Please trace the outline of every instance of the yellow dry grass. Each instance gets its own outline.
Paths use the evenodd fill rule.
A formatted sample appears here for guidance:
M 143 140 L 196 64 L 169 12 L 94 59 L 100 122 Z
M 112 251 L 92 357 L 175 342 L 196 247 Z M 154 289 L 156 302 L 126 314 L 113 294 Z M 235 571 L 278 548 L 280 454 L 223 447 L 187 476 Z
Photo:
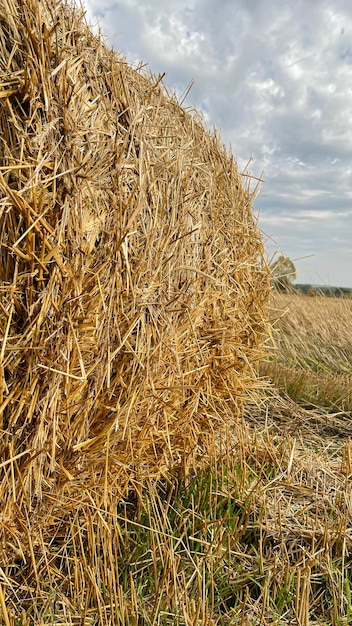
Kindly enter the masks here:
M 293 400 L 310 405 L 316 405 L 331 410 L 346 412 L 352 410 L 352 352 L 351 337 L 352 303 L 351 299 L 320 296 L 312 297 L 294 294 L 283 295 L 275 294 L 272 299 L 271 318 L 276 330 L 274 337 L 275 346 L 272 356 L 261 364 L 261 373 L 271 379 L 275 386 L 286 392 Z

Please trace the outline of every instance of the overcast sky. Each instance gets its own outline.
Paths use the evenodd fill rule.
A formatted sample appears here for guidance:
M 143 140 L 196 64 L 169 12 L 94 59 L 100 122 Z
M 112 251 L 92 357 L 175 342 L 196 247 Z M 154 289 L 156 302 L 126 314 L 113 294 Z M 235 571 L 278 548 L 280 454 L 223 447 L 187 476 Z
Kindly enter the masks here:
M 251 157 L 250 173 L 258 177 L 263 172 L 264 182 L 254 208 L 260 214 L 259 223 L 265 237 L 268 256 L 277 250 L 289 256 L 296 264 L 298 282 L 352 287 L 352 0 L 86 0 L 88 22 L 95 24 L 99 21 L 103 34 L 109 38 L 108 43 L 123 54 L 132 65 L 144 60 L 155 74 L 166 72 L 166 84 L 181 96 L 191 81 L 195 83 L 184 104 L 201 110 L 208 128 L 215 126 L 221 131 L 223 142 L 231 147 L 241 170 Z

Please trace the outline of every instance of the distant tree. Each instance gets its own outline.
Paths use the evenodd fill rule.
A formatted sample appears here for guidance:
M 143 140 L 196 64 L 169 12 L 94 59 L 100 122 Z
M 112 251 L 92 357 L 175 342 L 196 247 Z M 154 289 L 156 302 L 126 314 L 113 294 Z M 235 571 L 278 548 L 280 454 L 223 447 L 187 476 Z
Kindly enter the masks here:
M 276 260 L 271 263 L 270 268 L 272 273 L 273 283 L 274 287 L 279 291 L 286 292 L 293 290 L 292 284 L 296 277 L 296 269 L 293 261 L 284 255 L 280 255 Z

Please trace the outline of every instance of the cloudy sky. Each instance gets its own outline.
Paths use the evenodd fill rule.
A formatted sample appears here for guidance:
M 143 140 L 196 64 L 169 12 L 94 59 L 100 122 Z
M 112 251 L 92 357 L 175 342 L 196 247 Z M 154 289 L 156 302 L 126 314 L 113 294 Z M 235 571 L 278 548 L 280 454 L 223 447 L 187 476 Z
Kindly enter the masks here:
M 241 170 L 251 157 L 250 172 L 257 177 L 263 173 L 264 182 L 254 208 L 260 215 L 259 223 L 264 234 L 268 255 L 277 250 L 295 261 L 298 282 L 352 287 L 352 5 L 350 0 L 85 0 L 88 22 L 99 24 L 110 45 L 124 54 L 132 65 L 144 60 L 155 74 L 166 72 L 166 84 L 181 96 L 192 80 L 193 86 L 183 105 L 202 110 L 207 126 L 220 128 L 224 143 L 230 145 Z

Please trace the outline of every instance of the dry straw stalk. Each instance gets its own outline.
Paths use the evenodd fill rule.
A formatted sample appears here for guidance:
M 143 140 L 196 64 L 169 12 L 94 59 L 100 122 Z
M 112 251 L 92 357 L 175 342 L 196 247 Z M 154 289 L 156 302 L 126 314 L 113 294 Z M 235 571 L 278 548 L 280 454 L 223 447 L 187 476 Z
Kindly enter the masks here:
M 81 11 L 57 0 L 0 0 L 0 242 L 1 246 L 0 321 L 1 492 L 4 499 L 3 518 L 11 540 L 11 553 L 32 562 L 35 586 L 41 583 L 37 559 L 38 542 L 48 542 L 54 527 L 77 529 L 85 520 L 72 512 L 81 503 L 96 510 L 107 509 L 133 485 L 168 473 L 174 465 L 188 469 L 206 451 L 210 439 L 240 416 L 244 397 L 256 386 L 257 364 L 262 355 L 269 282 L 261 237 L 253 214 L 250 191 L 244 185 L 231 155 L 226 152 L 217 135 L 209 135 L 196 113 L 187 113 L 155 77 L 131 68 L 119 54 L 108 49 L 100 36 L 93 36 Z

